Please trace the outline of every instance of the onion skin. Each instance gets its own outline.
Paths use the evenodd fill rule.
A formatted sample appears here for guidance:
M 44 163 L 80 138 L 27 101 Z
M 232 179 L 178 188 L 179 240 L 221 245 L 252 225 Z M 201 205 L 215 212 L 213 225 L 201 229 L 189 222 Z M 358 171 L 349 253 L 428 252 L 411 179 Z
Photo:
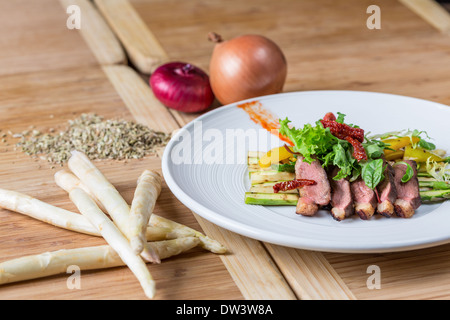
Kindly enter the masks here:
M 287 74 L 287 64 L 285 56 L 279 47 L 271 40 L 265 37 L 258 35 L 245 35 L 237 37 L 233 39 L 224 41 L 220 36 L 214 33 L 210 33 L 209 38 L 216 44 L 211 57 L 209 75 L 210 73 L 210 81 L 213 92 L 218 100 L 223 104 L 228 104 L 242 100 L 271 94 L 280 93 L 283 89 Z
M 210 85 L 209 76 L 202 70 L 194 65 L 183 62 L 170 62 L 158 67 L 151 75 L 149 82 L 155 96 L 161 103 L 168 107 L 182 112 L 191 113 L 201 112 L 209 108 L 212 104 L 215 98 Z

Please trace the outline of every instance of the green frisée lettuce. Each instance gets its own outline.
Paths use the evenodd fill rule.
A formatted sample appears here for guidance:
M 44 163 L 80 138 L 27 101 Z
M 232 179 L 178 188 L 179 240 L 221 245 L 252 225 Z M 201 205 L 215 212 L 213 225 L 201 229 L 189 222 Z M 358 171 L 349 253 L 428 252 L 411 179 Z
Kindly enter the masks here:
M 438 162 L 428 159 L 426 163 L 426 172 L 432 177 L 438 181 L 441 181 L 450 182 L 450 157 L 447 157 L 448 161 Z
M 310 124 L 306 124 L 302 129 L 296 129 L 295 127 L 289 128 L 288 124 L 291 122 L 287 117 L 285 120 L 280 120 L 280 127 L 279 132 L 290 139 L 294 144 L 294 150 L 302 154 L 305 159 L 308 163 L 314 162 L 313 156 L 318 156 L 326 154 L 331 151 L 331 150 L 338 139 L 332 135 L 329 129 L 323 127 L 318 121 L 314 127 Z
M 332 151 L 328 153 L 324 156 L 322 161 L 324 168 L 331 164 L 336 166 L 341 169 L 334 178 L 336 180 L 340 180 L 341 178 L 345 178 L 351 175 L 355 169 L 356 161 L 352 156 L 350 144 L 346 141 L 335 138 L 340 141 L 333 145 Z

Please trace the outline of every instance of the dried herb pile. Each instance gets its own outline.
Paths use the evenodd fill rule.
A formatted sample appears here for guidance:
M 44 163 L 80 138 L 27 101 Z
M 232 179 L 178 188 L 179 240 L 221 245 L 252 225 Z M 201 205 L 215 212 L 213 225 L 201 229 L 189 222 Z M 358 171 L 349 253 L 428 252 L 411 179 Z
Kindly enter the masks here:
M 170 138 L 170 134 L 155 131 L 144 125 L 124 120 L 106 120 L 99 116 L 94 114 L 82 114 L 78 119 L 68 121 L 69 126 L 66 130 L 58 133 L 53 132 L 45 133 L 35 130 L 30 131 L 20 134 L 21 140 L 16 145 L 22 148 L 22 151 L 31 156 L 44 156 L 49 162 L 57 164 L 62 164 L 69 159 L 72 150 L 76 150 L 84 152 L 91 159 L 112 159 L 116 160 L 135 159 L 139 159 L 155 152 L 157 148 L 166 145 Z

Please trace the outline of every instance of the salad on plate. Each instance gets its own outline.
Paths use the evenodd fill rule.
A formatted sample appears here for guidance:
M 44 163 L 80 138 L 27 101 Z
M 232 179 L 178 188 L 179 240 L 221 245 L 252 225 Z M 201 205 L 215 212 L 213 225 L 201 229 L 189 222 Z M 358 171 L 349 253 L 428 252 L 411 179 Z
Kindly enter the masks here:
M 403 130 L 374 135 L 367 133 L 356 124 L 346 123 L 346 115 L 339 112 L 335 114 L 330 112 L 313 124 L 309 123 L 300 128 L 292 127 L 289 119 L 280 120 L 279 132 L 289 143 L 268 151 L 249 151 L 247 163 L 251 186 L 245 196 L 245 203 L 251 205 L 296 206 L 296 213 L 305 216 L 312 216 L 321 209 L 329 210 L 332 217 L 338 222 L 355 214 L 366 221 L 373 216 L 411 218 L 421 204 L 450 200 L 450 158 L 445 150 L 438 149 L 426 132 L 417 130 Z

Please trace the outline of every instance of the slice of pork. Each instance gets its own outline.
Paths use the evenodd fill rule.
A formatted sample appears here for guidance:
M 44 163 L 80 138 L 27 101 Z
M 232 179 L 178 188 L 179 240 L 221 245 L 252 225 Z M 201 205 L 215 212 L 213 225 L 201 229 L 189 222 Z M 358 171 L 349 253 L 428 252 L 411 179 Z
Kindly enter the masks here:
M 394 178 L 395 184 L 397 191 L 397 198 L 394 204 L 395 212 L 399 217 L 408 218 L 412 217 L 414 214 L 416 209 L 420 207 L 421 201 L 419 190 L 419 185 L 417 175 L 417 165 L 415 161 L 409 160 L 405 160 L 404 162 L 409 164 L 413 168 L 414 172 L 413 176 L 410 180 L 405 183 L 401 182 L 402 177 L 406 174 L 407 166 L 404 164 L 398 163 L 394 165 Z
M 394 208 L 394 204 L 397 198 L 397 193 L 395 184 L 394 179 L 394 169 L 390 164 L 386 162 L 385 164 L 386 168 L 384 174 L 384 178 L 382 182 L 377 186 L 377 189 L 379 197 L 379 201 L 377 205 L 377 212 L 386 217 L 391 217 L 395 212 Z
M 313 161 L 311 164 L 305 162 L 303 156 L 298 156 L 295 167 L 296 179 L 307 179 L 315 181 L 317 183 L 309 186 L 305 186 L 299 189 L 300 198 L 297 204 L 296 213 L 309 216 L 314 215 L 318 210 L 320 206 L 325 206 L 329 204 L 331 197 L 331 189 L 326 172 L 318 160 Z
M 335 220 L 340 221 L 350 216 L 354 213 L 354 207 L 353 198 L 350 185 L 350 182 L 346 179 L 335 180 L 333 179 L 339 171 L 340 169 L 337 167 L 331 171 L 329 179 L 331 188 L 331 214 Z
M 366 186 L 365 182 L 360 178 L 350 184 L 353 196 L 355 207 L 355 212 L 359 215 L 361 219 L 366 220 L 370 219 L 373 215 L 375 213 L 375 209 L 377 205 L 377 201 L 375 193 L 373 190 Z

